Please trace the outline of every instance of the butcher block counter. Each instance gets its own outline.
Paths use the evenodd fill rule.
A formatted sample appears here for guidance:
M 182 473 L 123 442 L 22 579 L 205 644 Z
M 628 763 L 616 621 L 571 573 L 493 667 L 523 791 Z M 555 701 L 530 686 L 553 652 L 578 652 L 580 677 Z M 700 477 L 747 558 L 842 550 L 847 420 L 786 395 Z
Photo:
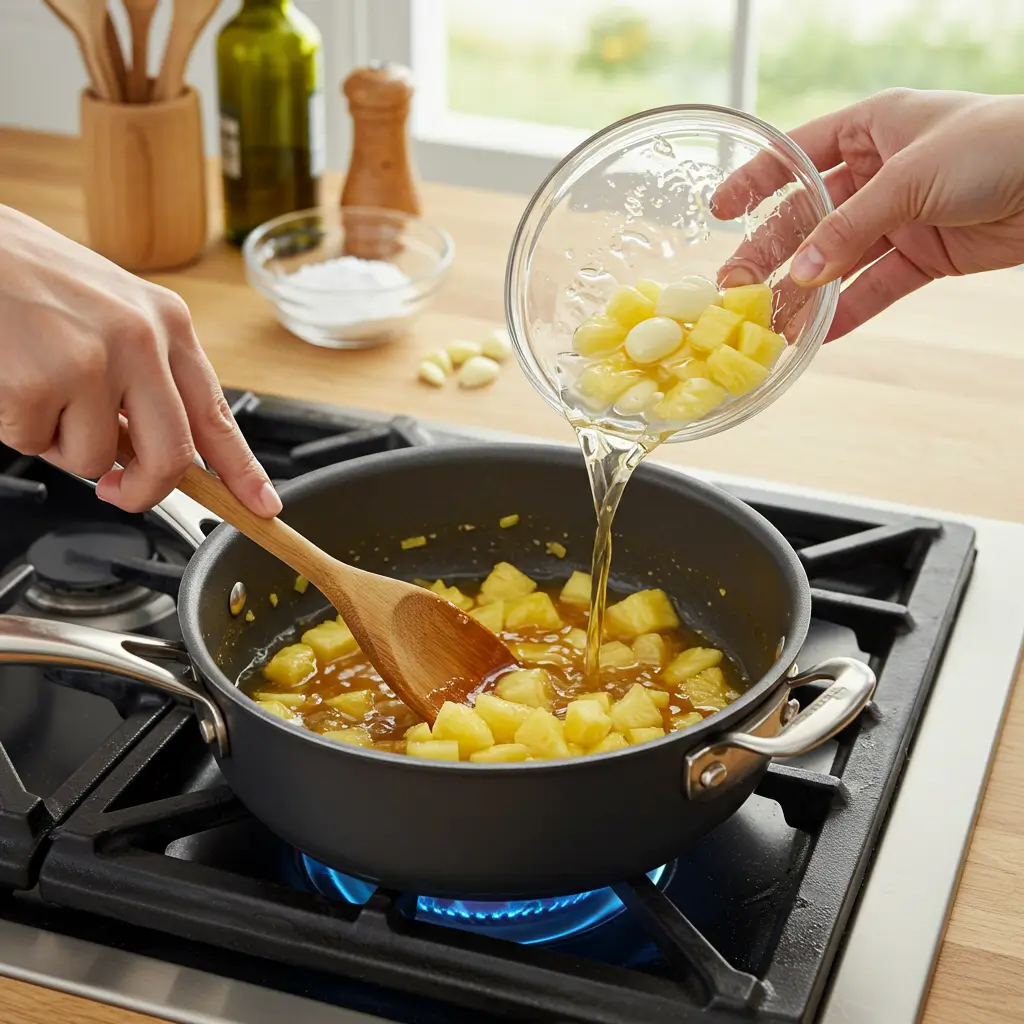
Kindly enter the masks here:
M 1024 327 L 1024 271 L 1006 271 L 928 285 L 847 338 L 826 348 L 787 395 L 761 416 L 716 438 L 662 449 L 657 458 L 706 469 L 980 516 L 1024 522 Z M 153 278 L 182 295 L 191 308 L 198 336 L 225 386 L 567 441 L 570 430 L 537 396 L 514 364 L 508 364 L 494 386 L 475 392 L 428 388 L 415 379 L 420 354 L 455 340 L 480 337 L 503 321 L 503 273 L 508 246 L 525 201 L 522 197 L 429 184 L 423 186 L 425 217 L 449 230 L 457 245 L 454 265 L 447 285 L 407 339 L 382 349 L 352 353 L 315 349 L 285 332 L 268 306 L 245 282 L 240 253 L 214 238 L 204 258 L 187 269 Z M 923 1018 L 925 1024 L 1006 1024 L 1024 1017 L 1024 693 L 1019 687 L 1012 701 Z M 77 240 L 86 241 L 75 140 L 0 129 L 0 203 L 18 208 Z M 143 1024 L 152 1018 L 0 977 L 0 1020 L 5 1024 Z M 326 182 L 327 202 L 339 194 L 337 179 Z M 211 196 L 217 197 L 220 183 L 211 167 Z

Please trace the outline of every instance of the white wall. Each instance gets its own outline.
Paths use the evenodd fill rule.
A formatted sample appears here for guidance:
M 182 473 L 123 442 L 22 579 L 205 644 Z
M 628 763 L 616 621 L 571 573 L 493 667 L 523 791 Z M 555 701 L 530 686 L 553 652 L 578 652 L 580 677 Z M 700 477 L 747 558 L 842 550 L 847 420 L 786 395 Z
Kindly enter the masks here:
M 87 78 L 73 36 L 41 0 L 0 0 L 0 125 L 73 135 L 78 133 L 78 101 Z M 344 169 L 348 162 L 350 140 L 349 117 L 340 89 L 341 80 L 354 63 L 355 49 L 350 4 L 336 0 L 296 0 L 296 5 L 318 25 L 324 38 L 325 82 L 329 168 Z M 224 0 L 198 42 L 189 67 L 188 80 L 201 94 L 207 151 L 214 156 L 219 147 L 214 45 L 219 30 L 241 6 L 238 0 Z M 150 69 L 155 74 L 167 32 L 173 0 L 160 0 L 154 20 L 150 49 Z M 123 40 L 128 40 L 127 25 L 120 4 L 110 3 Z

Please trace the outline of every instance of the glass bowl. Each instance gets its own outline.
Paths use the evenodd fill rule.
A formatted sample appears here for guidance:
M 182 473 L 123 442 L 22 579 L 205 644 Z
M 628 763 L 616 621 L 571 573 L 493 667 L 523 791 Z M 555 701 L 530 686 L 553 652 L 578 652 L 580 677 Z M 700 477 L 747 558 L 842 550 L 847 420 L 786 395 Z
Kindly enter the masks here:
M 454 244 L 447 232 L 415 216 L 376 207 L 338 207 L 294 212 L 266 222 L 248 235 L 242 249 L 249 283 L 273 304 L 279 321 L 289 331 L 313 345 L 332 348 L 363 348 L 389 341 L 406 332 L 441 287 L 453 259 Z
M 826 187 L 807 155 L 784 134 L 752 115 L 719 106 L 681 105 L 654 109 L 630 116 L 596 133 L 563 159 L 535 192 L 518 225 L 508 259 L 505 287 L 506 316 L 518 359 L 531 382 L 550 405 L 576 423 L 590 422 L 622 437 L 680 441 L 708 436 L 747 420 L 779 397 L 804 371 L 822 343 L 835 312 L 839 291 L 838 281 L 812 289 L 798 288 L 787 275 L 792 251 L 833 208 Z M 566 364 L 572 362 L 572 334 L 585 319 L 600 312 L 617 288 L 650 278 L 665 284 L 696 274 L 723 285 L 766 282 L 774 288 L 772 328 L 789 342 L 765 381 L 747 394 L 729 398 L 702 418 L 653 428 L 648 416 L 584 410 L 574 400 Z M 756 157 L 758 162 L 729 181 L 732 210 L 721 207 L 719 186 Z M 749 183 L 755 178 L 764 186 L 755 195 Z

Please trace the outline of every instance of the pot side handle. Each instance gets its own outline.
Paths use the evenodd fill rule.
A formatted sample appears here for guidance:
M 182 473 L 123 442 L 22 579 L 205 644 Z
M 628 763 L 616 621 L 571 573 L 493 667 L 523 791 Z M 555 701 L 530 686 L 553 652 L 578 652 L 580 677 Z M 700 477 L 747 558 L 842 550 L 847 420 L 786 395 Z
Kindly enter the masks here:
M 876 676 L 869 666 L 853 658 L 837 657 L 820 663 L 808 671 L 789 679 L 789 689 L 820 681 L 831 681 L 831 685 L 794 718 L 797 702 L 788 700 L 788 693 L 772 703 L 768 713 L 751 723 L 745 723 L 744 730 L 725 733 L 708 746 L 699 749 L 686 757 L 685 794 L 692 799 L 708 798 L 716 791 L 742 779 L 762 763 L 764 757 L 795 757 L 811 751 L 847 727 L 868 704 L 875 691 Z
M 194 685 L 166 667 L 148 659 L 188 663 L 183 647 L 163 640 L 131 634 L 123 634 L 81 625 L 18 616 L 0 615 L 0 664 L 47 664 L 69 668 L 97 671 L 135 680 L 163 692 L 195 703 L 201 733 L 208 744 L 216 744 L 220 756 L 226 756 L 228 749 L 227 729 L 218 706 Z

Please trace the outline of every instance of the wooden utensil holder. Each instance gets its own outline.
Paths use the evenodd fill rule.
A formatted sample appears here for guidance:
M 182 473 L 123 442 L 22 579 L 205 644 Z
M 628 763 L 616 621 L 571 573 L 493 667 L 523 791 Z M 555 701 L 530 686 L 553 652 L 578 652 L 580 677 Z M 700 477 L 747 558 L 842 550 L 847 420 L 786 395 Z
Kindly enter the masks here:
M 89 241 L 93 249 L 126 269 L 138 272 L 166 270 L 189 264 L 201 254 L 207 241 L 207 207 L 201 115 L 198 95 L 190 88 L 180 97 L 164 103 L 112 104 L 99 99 L 87 90 L 81 96 L 81 123 L 85 201 Z

